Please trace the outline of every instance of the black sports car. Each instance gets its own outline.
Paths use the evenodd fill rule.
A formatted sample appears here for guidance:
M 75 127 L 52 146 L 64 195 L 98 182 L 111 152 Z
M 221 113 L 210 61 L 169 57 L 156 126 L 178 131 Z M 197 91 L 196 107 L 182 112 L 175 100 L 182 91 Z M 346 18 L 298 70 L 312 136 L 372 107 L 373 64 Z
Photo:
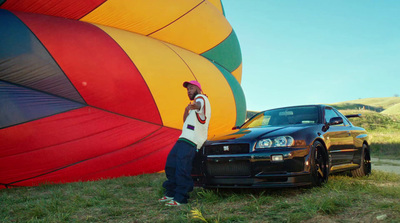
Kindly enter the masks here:
M 369 142 L 367 132 L 362 128 L 354 126 L 347 118 L 354 117 L 359 117 L 359 115 L 351 115 L 345 116 L 332 107 L 324 105 L 306 105 L 273 109 L 258 113 L 240 127 L 234 127 L 234 133 L 215 138 L 206 142 L 196 155 L 193 166 L 192 175 L 195 185 L 210 188 L 280 187 L 301 186 L 309 185 L 318 186 L 327 182 L 329 173 L 348 171 L 354 176 L 364 176 L 370 174 L 371 170 Z

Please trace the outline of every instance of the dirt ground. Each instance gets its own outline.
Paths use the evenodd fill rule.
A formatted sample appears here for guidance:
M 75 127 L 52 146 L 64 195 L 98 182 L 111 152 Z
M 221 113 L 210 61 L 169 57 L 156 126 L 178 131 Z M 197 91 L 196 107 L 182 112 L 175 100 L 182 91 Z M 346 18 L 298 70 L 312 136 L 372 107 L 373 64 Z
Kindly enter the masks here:
M 400 174 L 400 160 L 381 159 L 373 158 L 372 159 L 372 169 L 374 170 L 378 170 L 388 172 L 397 173 L 395 174 Z

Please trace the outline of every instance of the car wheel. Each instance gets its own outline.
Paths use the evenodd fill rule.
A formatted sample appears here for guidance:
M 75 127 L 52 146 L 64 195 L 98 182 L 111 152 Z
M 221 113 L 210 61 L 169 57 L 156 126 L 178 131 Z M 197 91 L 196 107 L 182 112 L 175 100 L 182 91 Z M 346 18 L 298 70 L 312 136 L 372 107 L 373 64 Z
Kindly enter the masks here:
M 351 171 L 352 176 L 355 177 L 360 177 L 369 175 L 371 172 L 371 162 L 369 150 L 367 146 L 368 145 L 363 144 L 362 151 L 361 160 L 361 164 L 359 168 Z
M 327 152 L 324 146 L 321 142 L 317 141 L 313 143 L 311 158 L 311 167 L 312 185 L 315 186 L 320 186 L 327 182 L 328 180 L 329 170 L 328 157 Z

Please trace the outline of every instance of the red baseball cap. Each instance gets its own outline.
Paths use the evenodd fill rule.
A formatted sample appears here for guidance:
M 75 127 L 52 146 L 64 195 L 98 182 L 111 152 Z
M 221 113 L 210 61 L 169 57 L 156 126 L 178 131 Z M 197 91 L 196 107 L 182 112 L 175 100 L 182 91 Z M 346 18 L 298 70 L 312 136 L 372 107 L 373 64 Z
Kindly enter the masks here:
M 194 85 L 198 87 L 200 90 L 201 92 L 202 90 L 200 83 L 197 81 L 193 80 L 191 81 L 186 81 L 183 83 L 183 87 L 187 88 L 188 84 Z

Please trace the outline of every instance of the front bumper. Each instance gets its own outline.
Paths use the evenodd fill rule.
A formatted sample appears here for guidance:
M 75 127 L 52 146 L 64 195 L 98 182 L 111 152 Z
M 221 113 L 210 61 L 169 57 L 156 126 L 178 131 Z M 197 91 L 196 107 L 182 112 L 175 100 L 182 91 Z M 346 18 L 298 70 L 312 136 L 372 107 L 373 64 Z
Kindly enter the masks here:
M 209 188 L 256 188 L 279 187 L 290 187 L 310 185 L 311 181 L 309 162 L 309 148 L 281 148 L 279 149 L 272 149 L 243 154 L 200 155 L 195 159 L 194 170 L 192 174 L 195 186 L 199 186 Z M 284 157 L 281 161 L 273 161 L 271 157 L 278 156 Z

